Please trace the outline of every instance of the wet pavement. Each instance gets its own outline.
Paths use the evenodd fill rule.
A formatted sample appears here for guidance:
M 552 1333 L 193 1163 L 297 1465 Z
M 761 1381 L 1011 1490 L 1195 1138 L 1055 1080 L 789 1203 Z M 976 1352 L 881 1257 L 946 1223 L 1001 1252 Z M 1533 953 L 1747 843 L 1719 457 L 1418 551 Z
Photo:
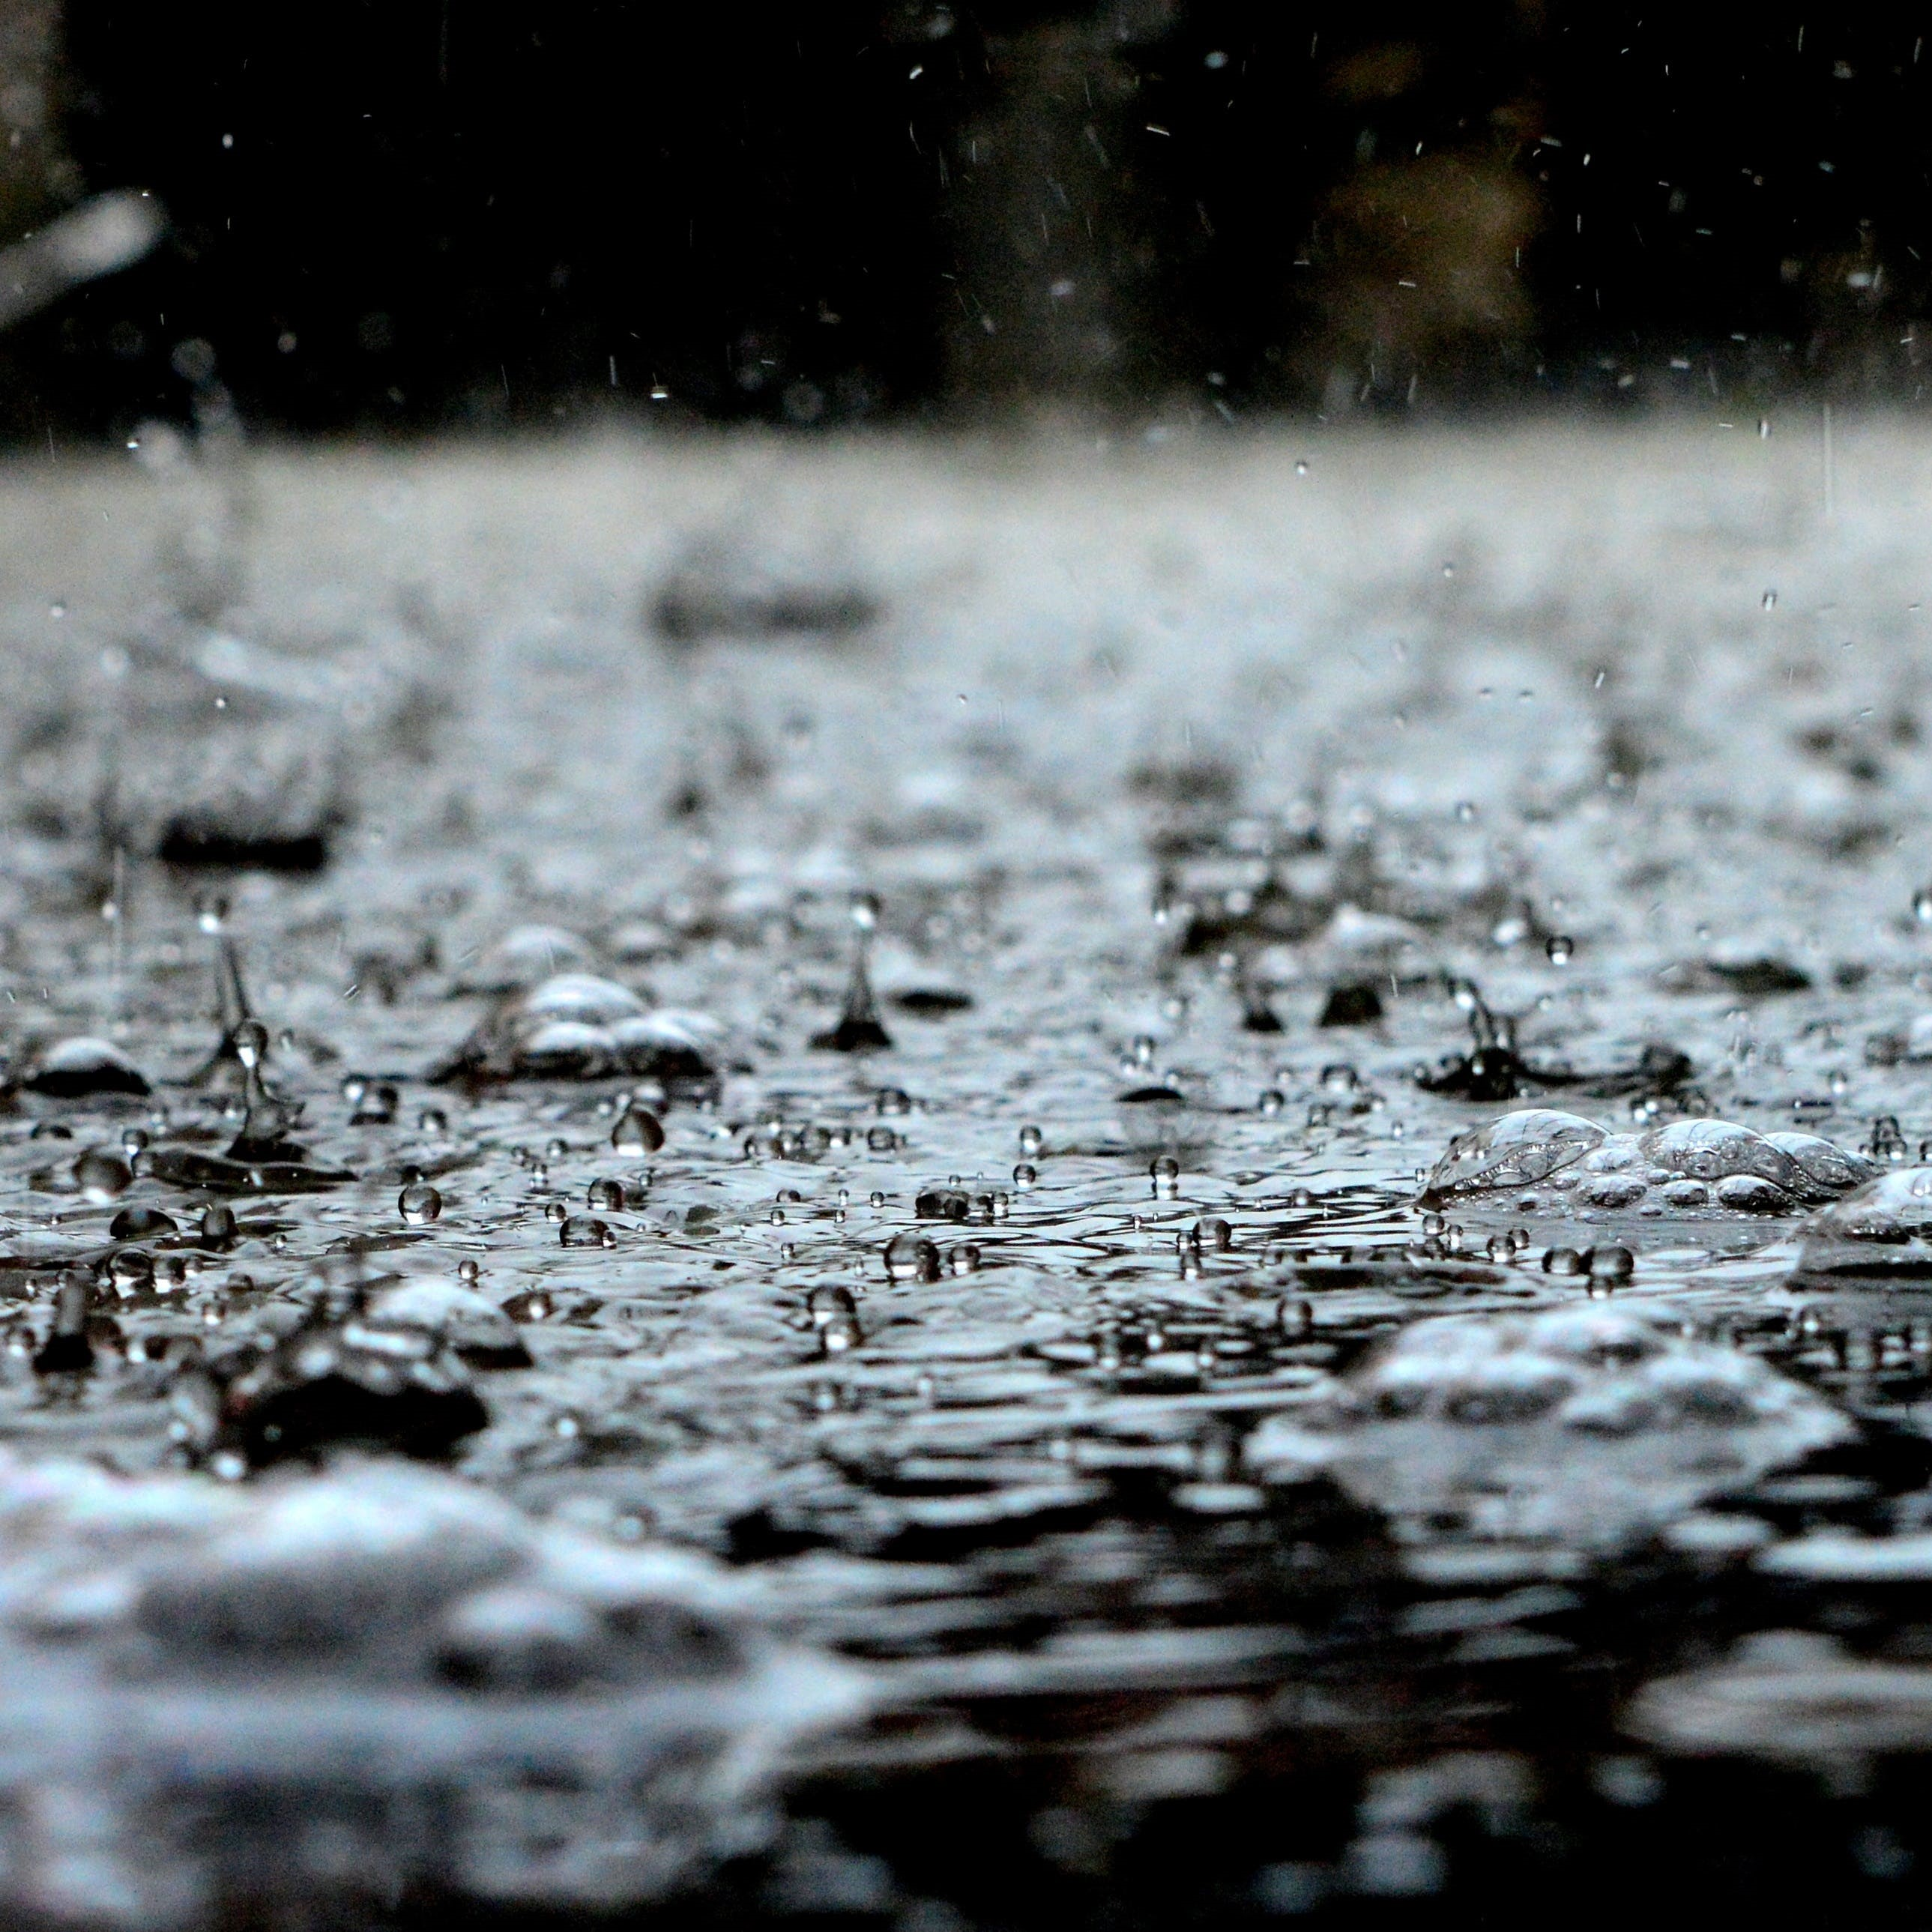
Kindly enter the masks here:
M 1547 1912 L 1918 1922 L 1932 1694 L 1932 800 L 1923 622 L 1932 446 L 1891 423 L 1818 424 L 1815 423 L 1131 444 L 743 440 L 300 455 L 146 431 L 124 458 L 0 475 L 6 1113 L 0 1119 L 0 1894 L 15 1922 L 165 1928 L 609 1913 L 950 1928 Z

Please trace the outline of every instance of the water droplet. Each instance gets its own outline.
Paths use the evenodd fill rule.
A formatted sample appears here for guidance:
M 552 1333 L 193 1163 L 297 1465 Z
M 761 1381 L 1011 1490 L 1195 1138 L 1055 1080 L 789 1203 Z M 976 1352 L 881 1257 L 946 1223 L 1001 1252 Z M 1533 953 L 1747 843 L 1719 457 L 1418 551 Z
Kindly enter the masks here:
M 1761 600 L 1761 608 L 1767 611 L 1774 609 L 1778 602 L 1778 592 L 1774 589 L 1768 589 L 1763 592 Z
M 1150 1164 L 1149 1172 L 1156 1195 L 1172 1196 L 1177 1193 L 1180 1168 L 1178 1161 L 1172 1154 L 1156 1156 Z
M 434 1136 L 441 1136 L 448 1132 L 448 1124 L 447 1114 L 442 1108 L 432 1107 L 423 1109 L 418 1115 L 417 1124 L 419 1132 Z
M 1219 1216 L 1208 1216 L 1196 1222 L 1190 1233 L 1193 1246 L 1208 1252 L 1224 1252 L 1231 1250 L 1233 1244 L 1232 1229 L 1228 1220 Z
M 650 1109 L 634 1102 L 626 1106 L 615 1123 L 610 1138 L 613 1149 L 622 1154 L 639 1155 L 653 1154 L 662 1150 L 665 1138 L 661 1120 Z
M 1022 1191 L 1030 1190 L 1036 1183 L 1038 1178 L 1036 1168 L 1029 1163 L 1022 1162 L 1016 1166 L 1012 1174 L 1015 1186 Z
M 1303 1340 L 1313 1331 L 1314 1322 L 1313 1310 L 1310 1304 L 1303 1298 L 1283 1298 L 1276 1310 L 1276 1321 L 1279 1330 L 1286 1340 Z
M 1465 824 L 1474 822 L 1478 815 L 1478 808 L 1473 802 L 1464 800 L 1458 802 L 1454 808 L 1454 815 L 1458 821 Z
M 622 1184 L 613 1179 L 602 1178 L 592 1180 L 586 1190 L 586 1206 L 593 1210 L 620 1211 L 625 1207 L 625 1194 Z
M 178 1232 L 178 1224 L 172 1216 L 160 1209 L 148 1207 L 125 1208 L 116 1214 L 109 1227 L 109 1239 L 114 1240 L 154 1240 Z
M 398 1196 L 398 1210 L 406 1224 L 418 1226 L 437 1220 L 442 1212 L 442 1200 L 439 1190 L 427 1183 L 418 1182 L 404 1187 Z
M 911 1109 L 911 1102 L 909 1096 L 902 1090 L 891 1086 L 878 1089 L 875 1099 L 875 1111 L 882 1116 L 897 1116 L 908 1114 Z
M 1135 1038 L 1131 1048 L 1131 1058 L 1133 1066 L 1144 1070 L 1152 1066 L 1158 1045 L 1151 1036 L 1142 1035 Z
M 890 1153 L 898 1144 L 898 1137 L 892 1129 L 882 1126 L 875 1126 L 868 1130 L 866 1137 L 868 1148 L 874 1153 Z
M 954 1276 L 962 1276 L 976 1272 L 981 1264 L 982 1254 L 978 1245 L 968 1243 L 954 1245 L 947 1250 L 946 1258 L 948 1269 Z
M 877 928 L 881 907 L 878 897 L 872 892 L 862 891 L 853 893 L 849 903 L 849 912 L 852 924 L 862 934 L 870 934 Z
M 869 1206 L 876 1210 L 883 1208 L 886 1203 L 886 1196 L 882 1190 L 874 1190 L 868 1193 L 868 1199 Z
M 127 1297 L 139 1292 L 151 1285 L 153 1272 L 153 1257 L 146 1251 L 136 1246 L 122 1249 L 113 1256 L 109 1266 L 110 1279 L 117 1294 Z
M 940 1276 L 940 1258 L 938 1248 L 932 1240 L 908 1231 L 895 1236 L 887 1244 L 883 1257 L 887 1278 L 896 1281 L 935 1282 Z
M 1258 1097 L 1257 1108 L 1259 1113 L 1265 1118 L 1273 1118 L 1280 1115 L 1286 1106 L 1286 1097 L 1279 1090 L 1271 1088 L 1262 1090 Z
M 1932 886 L 1922 889 L 1913 896 L 1912 910 L 1916 919 L 1921 925 L 1932 925 Z
M 117 1197 L 130 1185 L 134 1177 L 126 1161 L 104 1150 L 94 1149 L 82 1155 L 75 1163 L 73 1172 L 76 1186 L 85 1200 L 102 1204 Z
M 1043 1139 L 1042 1131 L 1037 1126 L 1027 1125 L 1019 1130 L 1018 1144 L 1021 1154 L 1030 1159 L 1038 1156 L 1042 1150 Z
M 1552 964 L 1558 966 L 1568 965 L 1573 956 L 1574 951 L 1574 940 L 1567 935 L 1551 935 L 1546 944 L 1546 956 Z
M 224 1249 L 236 1240 L 238 1226 L 232 1209 L 217 1203 L 204 1209 L 200 1222 L 200 1237 L 203 1246 Z
M 1305 476 L 1310 473 L 1310 466 L 1305 460 L 1298 460 L 1294 465 L 1294 473 L 1298 476 Z
M 563 1246 L 615 1248 L 616 1236 L 607 1222 L 590 1216 L 567 1216 L 559 1226 L 560 1243 Z

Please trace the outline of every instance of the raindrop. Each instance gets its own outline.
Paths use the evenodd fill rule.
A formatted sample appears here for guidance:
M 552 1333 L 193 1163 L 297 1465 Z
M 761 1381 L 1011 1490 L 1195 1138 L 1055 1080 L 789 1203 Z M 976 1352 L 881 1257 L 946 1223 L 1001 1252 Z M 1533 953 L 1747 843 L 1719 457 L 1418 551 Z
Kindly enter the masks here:
M 138 1247 L 128 1247 L 116 1252 L 109 1265 L 110 1278 L 117 1294 L 125 1297 L 134 1294 L 152 1285 L 154 1259 L 148 1252 Z
M 1574 940 L 1567 935 L 1558 934 L 1550 937 L 1546 944 L 1546 956 L 1552 964 L 1561 967 L 1568 964 L 1574 954 Z
M 218 1248 L 226 1247 L 237 1238 L 237 1221 L 232 1210 L 224 1204 L 211 1204 L 203 1210 L 200 1220 L 200 1236 L 202 1245 Z
M 589 1216 L 566 1216 L 559 1226 L 560 1243 L 563 1246 L 613 1248 L 616 1245 L 614 1234 L 607 1222 Z
M 1036 1126 L 1026 1125 L 1019 1129 L 1018 1144 L 1021 1154 L 1030 1159 L 1036 1157 L 1041 1154 L 1043 1146 L 1042 1131 Z
M 178 1232 L 178 1224 L 172 1216 L 157 1208 L 139 1207 L 122 1209 L 114 1217 L 109 1227 L 109 1238 L 114 1240 L 153 1240 Z
M 930 1282 L 939 1279 L 940 1258 L 938 1248 L 932 1240 L 908 1231 L 895 1236 L 885 1248 L 884 1258 L 886 1274 L 891 1280 Z
M 980 1249 L 976 1244 L 967 1243 L 954 1245 L 948 1250 L 946 1258 L 947 1267 L 954 1276 L 962 1276 L 976 1272 L 981 1264 L 982 1256 Z
M 420 1226 L 437 1220 L 442 1209 L 442 1199 L 438 1190 L 427 1183 L 418 1182 L 404 1187 L 398 1196 L 398 1210 L 404 1222 L 412 1226 Z
M 134 1177 L 128 1162 L 105 1150 L 94 1149 L 80 1156 L 73 1169 L 74 1182 L 82 1198 L 92 1202 L 104 1203 L 119 1196 L 131 1184 Z
M 1030 1190 L 1036 1183 L 1038 1178 L 1036 1168 L 1028 1163 L 1022 1162 L 1016 1166 L 1012 1172 L 1012 1178 L 1016 1186 L 1022 1191 Z
M 650 1154 L 662 1150 L 665 1142 L 662 1124 L 656 1115 L 649 1109 L 634 1102 L 627 1106 L 615 1123 L 610 1136 L 610 1145 L 620 1154 Z
M 813 1327 L 822 1330 L 836 1320 L 856 1321 L 856 1301 L 851 1292 L 843 1286 L 830 1285 L 813 1289 L 807 1298 L 807 1312 Z
M 1208 1252 L 1226 1252 L 1233 1247 L 1233 1234 L 1230 1223 L 1224 1218 L 1210 1216 L 1198 1221 L 1190 1232 L 1193 1246 Z
M 1932 925 L 1932 887 L 1922 888 L 1915 894 L 1912 902 L 1912 910 L 1916 919 L 1921 925 Z
M 1257 1107 L 1261 1114 L 1267 1118 L 1276 1118 L 1282 1113 L 1286 1106 L 1285 1096 L 1277 1089 L 1270 1088 L 1263 1090 L 1258 1097 Z
M 1160 1155 L 1150 1163 L 1149 1172 L 1156 1195 L 1172 1196 L 1177 1192 L 1180 1168 L 1178 1161 L 1172 1155 Z
M 1766 611 L 1772 610 L 1776 606 L 1778 601 L 1778 592 L 1774 589 L 1768 589 L 1763 592 L 1761 600 L 1761 608 Z
M 614 1179 L 602 1178 L 592 1180 L 586 1190 L 586 1206 L 594 1210 L 616 1211 L 625 1207 L 625 1194 L 622 1185 Z
M 1313 1310 L 1306 1300 L 1291 1298 L 1282 1300 L 1276 1311 L 1277 1328 L 1285 1339 L 1298 1340 L 1305 1338 L 1312 1332 L 1314 1326 Z

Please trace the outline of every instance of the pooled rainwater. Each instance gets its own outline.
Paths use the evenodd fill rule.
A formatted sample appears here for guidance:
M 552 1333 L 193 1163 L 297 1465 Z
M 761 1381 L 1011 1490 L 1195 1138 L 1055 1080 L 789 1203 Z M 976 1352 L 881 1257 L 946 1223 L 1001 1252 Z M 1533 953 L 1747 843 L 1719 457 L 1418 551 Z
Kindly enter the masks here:
M 919 1926 L 1348 1914 L 1404 1897 L 1528 1910 L 1556 1887 L 1659 1910 L 1634 1875 L 1670 1863 L 1682 1898 L 1908 1901 L 1918 1895 L 1932 1563 L 1932 1275 L 1918 1162 L 1932 1123 L 1927 680 L 1917 632 L 1932 550 L 1907 514 L 1932 456 L 1901 430 L 1842 436 L 1829 524 L 1798 424 L 1788 440 L 1671 433 L 1105 454 L 719 444 L 352 460 L 143 447 L 140 469 L 24 471 L 7 480 L 6 1114 L 0 1126 L 3 1895 L 14 1915 L 144 1927 L 334 1912 L 359 1922 L 465 1907 L 824 1915 Z

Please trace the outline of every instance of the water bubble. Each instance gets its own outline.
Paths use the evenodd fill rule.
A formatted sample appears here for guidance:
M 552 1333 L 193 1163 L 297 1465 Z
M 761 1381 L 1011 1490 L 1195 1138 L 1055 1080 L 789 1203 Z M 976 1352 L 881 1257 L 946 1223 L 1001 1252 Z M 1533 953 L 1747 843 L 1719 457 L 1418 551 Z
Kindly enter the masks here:
M 404 1187 L 398 1196 L 398 1210 L 406 1224 L 418 1226 L 436 1220 L 441 1214 L 443 1202 L 439 1190 L 427 1183 L 418 1182 Z
M 1592 1246 L 1584 1252 L 1583 1259 L 1592 1277 L 1614 1282 L 1628 1280 L 1634 1274 L 1634 1258 L 1630 1249 L 1619 1244 Z
M 936 1282 L 940 1277 L 939 1250 L 932 1240 L 908 1231 L 895 1236 L 887 1244 L 883 1257 L 886 1277 L 895 1281 Z
M 151 1285 L 153 1272 L 152 1255 L 138 1247 L 128 1247 L 116 1252 L 109 1264 L 109 1277 L 118 1295 L 129 1296 L 140 1292 Z
M 856 1301 L 850 1290 L 842 1286 L 828 1285 L 813 1289 L 807 1298 L 807 1313 L 813 1327 L 822 1329 L 836 1320 L 856 1320 Z
M 1018 1144 L 1021 1153 L 1029 1159 L 1038 1156 L 1042 1150 L 1043 1138 L 1042 1131 L 1037 1126 L 1027 1125 L 1019 1129 Z
M 1546 943 L 1546 953 L 1551 964 L 1558 966 L 1568 965 L 1573 956 L 1574 951 L 1574 940 L 1567 935 L 1552 935 Z
M 352 1106 L 350 1125 L 386 1125 L 394 1120 L 400 1100 L 397 1088 L 390 1082 L 364 1082 L 358 1093 L 350 1095 Z
M 76 1186 L 85 1200 L 104 1204 L 122 1194 L 132 1183 L 134 1176 L 126 1161 L 104 1150 L 94 1149 L 79 1157 L 72 1171 Z
M 616 1238 L 608 1223 L 590 1216 L 566 1216 L 559 1225 L 560 1244 L 567 1247 L 615 1248 Z
M 115 1240 L 154 1240 L 178 1232 L 178 1225 L 174 1217 L 160 1209 L 149 1207 L 136 1207 L 122 1209 L 114 1217 L 109 1227 L 109 1239 Z

